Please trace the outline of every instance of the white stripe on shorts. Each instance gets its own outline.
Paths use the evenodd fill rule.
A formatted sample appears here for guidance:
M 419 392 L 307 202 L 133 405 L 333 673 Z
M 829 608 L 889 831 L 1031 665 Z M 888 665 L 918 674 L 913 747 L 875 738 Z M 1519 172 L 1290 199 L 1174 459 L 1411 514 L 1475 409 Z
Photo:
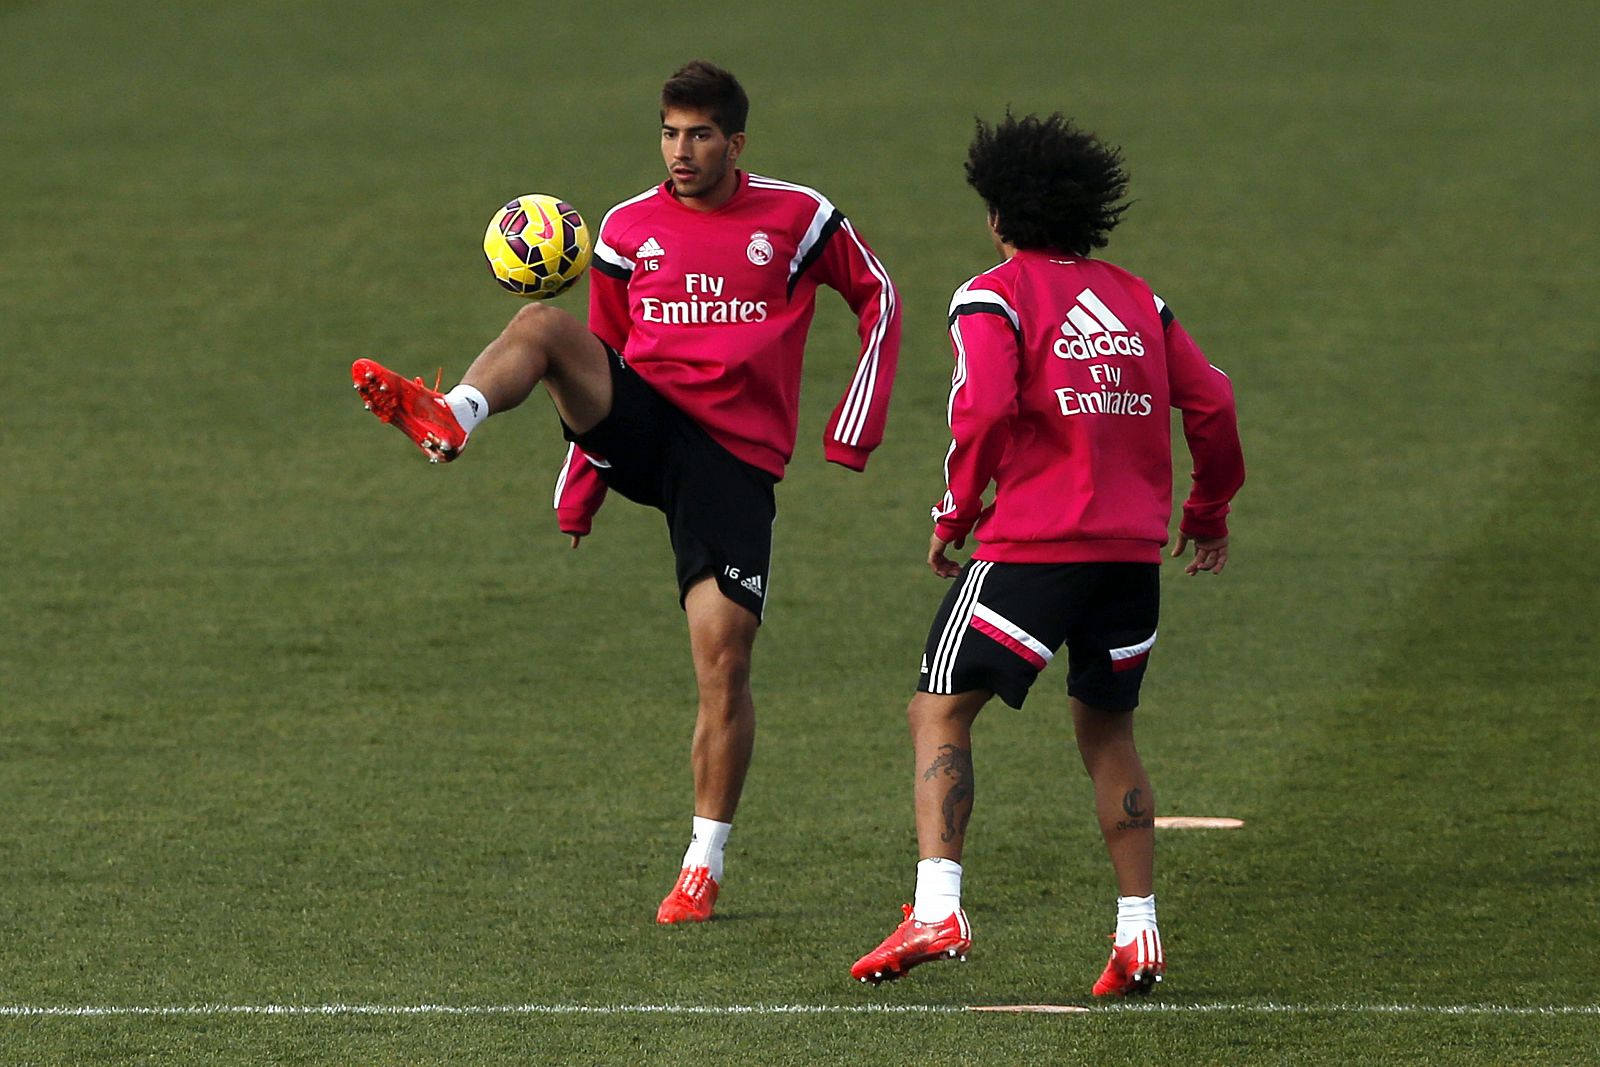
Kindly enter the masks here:
M 940 637 L 929 679 L 929 691 L 938 694 L 950 694 L 953 690 L 953 671 L 961 643 L 970 625 L 970 621 L 983 581 L 993 564 L 987 561 L 974 561 L 968 569 L 946 625 Z
M 1114 661 L 1134 658 L 1151 650 L 1156 642 L 1158 631 L 1152 633 L 1148 639 L 1134 645 L 1109 650 L 1110 658 Z
M 1052 661 L 1054 653 L 1032 635 L 1015 623 L 985 605 L 977 604 L 972 612 L 975 617 L 988 623 L 1009 636 L 1041 658 L 1047 665 Z

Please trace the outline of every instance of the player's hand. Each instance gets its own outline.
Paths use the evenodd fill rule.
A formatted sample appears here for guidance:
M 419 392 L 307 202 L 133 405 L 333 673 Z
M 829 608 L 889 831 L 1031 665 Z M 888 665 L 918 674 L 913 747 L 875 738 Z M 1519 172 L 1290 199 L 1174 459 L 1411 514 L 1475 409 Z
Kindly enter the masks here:
M 949 579 L 956 577 L 960 573 L 961 564 L 949 558 L 947 552 L 953 545 L 941 539 L 935 533 L 930 539 L 927 561 L 931 569 L 942 578 Z M 964 537 L 954 542 L 953 547 L 960 549 L 965 541 Z
M 583 535 L 575 534 L 570 534 L 570 548 L 574 550 L 579 548 Z
M 1185 567 L 1185 573 L 1192 576 L 1204 571 L 1216 574 L 1221 574 L 1228 560 L 1228 536 L 1218 538 L 1196 538 L 1193 543 L 1195 551 L 1193 560 Z M 1181 532 L 1171 552 L 1172 558 L 1180 558 L 1187 548 L 1191 540 Z

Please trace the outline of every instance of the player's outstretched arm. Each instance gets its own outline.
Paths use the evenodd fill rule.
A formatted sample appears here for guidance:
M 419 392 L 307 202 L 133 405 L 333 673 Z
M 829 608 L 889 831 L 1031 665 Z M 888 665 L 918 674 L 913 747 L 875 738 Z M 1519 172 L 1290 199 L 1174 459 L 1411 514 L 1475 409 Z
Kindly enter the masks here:
M 1204 571 L 1216 574 L 1221 574 L 1228 560 L 1229 537 L 1223 536 L 1219 538 L 1193 538 L 1194 550 L 1194 557 L 1185 568 L 1185 573 L 1192 576 Z M 1180 532 L 1171 552 L 1172 558 L 1180 558 L 1186 550 L 1191 540 L 1187 535 Z

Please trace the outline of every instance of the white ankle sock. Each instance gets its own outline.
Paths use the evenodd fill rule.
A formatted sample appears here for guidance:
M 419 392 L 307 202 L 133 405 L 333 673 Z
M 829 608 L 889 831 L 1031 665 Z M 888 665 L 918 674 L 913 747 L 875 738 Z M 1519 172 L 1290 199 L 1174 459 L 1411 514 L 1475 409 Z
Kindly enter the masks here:
M 960 908 L 961 881 L 963 869 L 959 862 L 943 858 L 926 858 L 917 863 L 917 880 L 912 917 L 918 922 L 938 922 L 948 917 Z
M 1117 922 L 1114 942 L 1119 945 L 1128 943 L 1145 930 L 1157 930 L 1156 906 L 1154 894 L 1144 897 L 1130 896 L 1117 898 Z
M 464 431 L 470 434 L 474 428 L 490 415 L 488 401 L 479 390 L 469 385 L 459 384 L 443 396 Z
M 695 816 L 693 820 L 693 830 L 690 843 L 682 861 L 682 867 L 709 866 L 711 877 L 721 884 L 723 873 L 725 848 L 731 829 L 731 824 Z

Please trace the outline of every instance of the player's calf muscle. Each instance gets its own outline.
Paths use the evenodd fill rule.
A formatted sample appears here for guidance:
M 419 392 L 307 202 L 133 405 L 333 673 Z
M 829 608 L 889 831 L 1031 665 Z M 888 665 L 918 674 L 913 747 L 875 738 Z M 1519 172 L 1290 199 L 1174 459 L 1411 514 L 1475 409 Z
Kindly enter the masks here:
M 963 839 L 971 813 L 974 794 L 974 781 L 971 751 L 952 744 L 944 744 L 920 775 L 931 800 L 937 800 L 940 819 L 940 841 L 944 844 L 958 843 Z M 948 783 L 942 791 L 938 785 Z

